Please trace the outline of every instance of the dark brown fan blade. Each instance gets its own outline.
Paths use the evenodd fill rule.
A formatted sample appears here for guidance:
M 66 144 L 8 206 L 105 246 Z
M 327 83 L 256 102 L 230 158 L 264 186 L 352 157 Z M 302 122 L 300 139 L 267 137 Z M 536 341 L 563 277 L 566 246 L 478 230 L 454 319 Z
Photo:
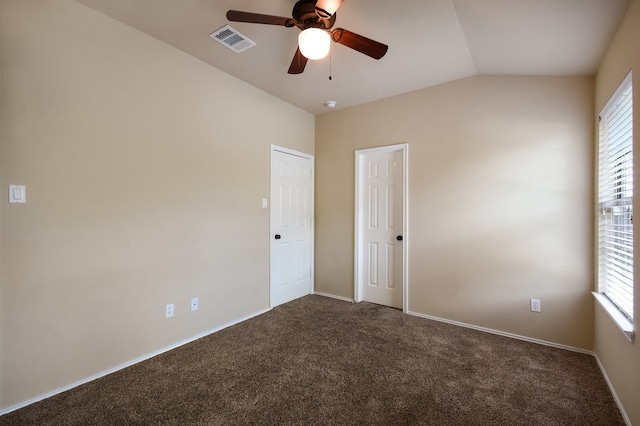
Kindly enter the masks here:
M 290 18 L 248 12 L 233 10 L 229 10 L 226 16 L 229 21 L 252 23 L 275 25 L 289 27 L 295 26 L 295 21 Z
M 339 28 L 331 32 L 331 35 L 333 41 L 358 51 L 375 59 L 381 59 L 387 52 L 389 46 L 341 28 Z
M 289 74 L 301 74 L 304 70 L 308 60 L 305 56 L 301 54 L 300 49 L 298 48 L 291 63 L 290 67 L 288 71 Z

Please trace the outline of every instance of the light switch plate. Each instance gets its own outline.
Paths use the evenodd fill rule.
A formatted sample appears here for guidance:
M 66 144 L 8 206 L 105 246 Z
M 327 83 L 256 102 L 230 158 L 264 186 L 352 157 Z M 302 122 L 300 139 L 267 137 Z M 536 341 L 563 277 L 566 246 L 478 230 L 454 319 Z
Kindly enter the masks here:
M 22 185 L 9 185 L 9 203 L 26 203 L 26 186 Z

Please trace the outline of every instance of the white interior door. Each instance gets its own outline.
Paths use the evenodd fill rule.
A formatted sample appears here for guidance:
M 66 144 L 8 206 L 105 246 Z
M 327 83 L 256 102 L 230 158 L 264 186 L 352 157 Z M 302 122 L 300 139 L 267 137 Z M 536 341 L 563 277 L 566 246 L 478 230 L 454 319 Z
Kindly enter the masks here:
M 312 236 L 313 222 L 312 218 L 313 208 L 313 164 L 312 157 L 303 154 L 272 149 L 271 166 L 271 201 L 270 220 L 271 238 L 270 251 L 271 255 L 270 266 L 270 298 L 272 307 L 282 304 L 311 293 L 312 289 Z
M 357 205 L 357 224 L 356 283 L 356 301 L 363 300 L 397 308 L 404 308 L 405 269 L 404 206 L 405 202 L 404 179 L 404 151 L 400 149 L 390 150 L 386 149 L 374 150 L 356 153 L 359 157 L 358 162 L 357 191 L 359 198 Z

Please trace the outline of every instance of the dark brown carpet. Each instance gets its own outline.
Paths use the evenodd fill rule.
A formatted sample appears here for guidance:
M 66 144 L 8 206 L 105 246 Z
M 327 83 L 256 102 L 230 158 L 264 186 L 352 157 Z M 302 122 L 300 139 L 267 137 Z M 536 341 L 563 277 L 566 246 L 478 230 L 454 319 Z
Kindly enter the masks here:
M 316 296 L 307 296 L 260 316 L 123 370 L 1 417 L 0 425 L 139 425 L 162 424 L 180 425 L 293 424 L 514 425 L 624 425 L 623 421 L 593 356 L 516 340 L 406 315 L 397 310 L 368 303 L 353 304 Z

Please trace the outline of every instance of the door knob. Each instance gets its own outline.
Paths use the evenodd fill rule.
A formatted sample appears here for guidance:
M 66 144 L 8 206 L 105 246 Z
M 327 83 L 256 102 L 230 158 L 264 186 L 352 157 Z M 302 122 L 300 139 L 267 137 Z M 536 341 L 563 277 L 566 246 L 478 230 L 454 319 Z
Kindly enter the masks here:
M 277 234 L 275 236 L 276 241 L 277 240 L 281 239 L 281 235 Z
M 399 237 L 398 235 L 396 239 L 399 241 L 402 241 L 403 239 L 403 238 L 400 234 Z

